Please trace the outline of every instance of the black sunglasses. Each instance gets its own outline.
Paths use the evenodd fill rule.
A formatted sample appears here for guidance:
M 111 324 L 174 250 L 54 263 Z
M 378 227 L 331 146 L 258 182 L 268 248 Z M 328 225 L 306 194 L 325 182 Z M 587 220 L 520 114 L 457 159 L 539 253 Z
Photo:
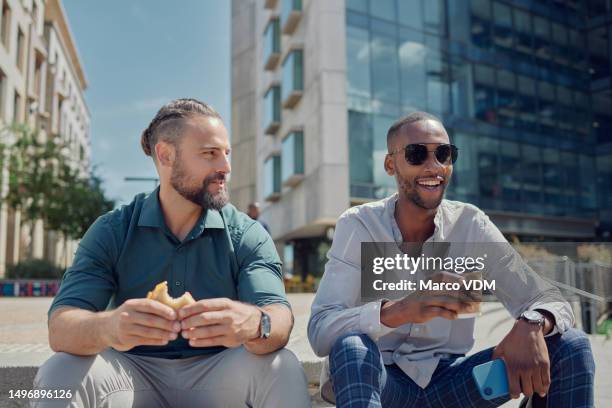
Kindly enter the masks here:
M 403 150 L 405 154 L 405 158 L 407 162 L 413 165 L 421 165 L 427 160 L 428 154 L 430 151 L 425 144 L 409 144 L 404 147 L 391 152 L 388 154 L 394 154 Z M 458 149 L 455 145 L 449 144 L 440 144 L 433 151 L 437 160 L 440 164 L 447 164 L 449 160 L 453 165 L 456 161 L 458 156 Z

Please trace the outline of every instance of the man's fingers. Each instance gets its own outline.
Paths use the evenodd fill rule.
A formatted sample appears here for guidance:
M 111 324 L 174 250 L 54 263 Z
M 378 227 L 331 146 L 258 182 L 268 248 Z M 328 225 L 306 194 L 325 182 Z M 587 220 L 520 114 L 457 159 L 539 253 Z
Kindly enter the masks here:
M 455 311 L 447 309 L 448 308 L 437 306 L 427 306 L 426 309 L 426 314 L 429 314 L 430 316 L 439 317 L 445 318 L 450 320 L 454 320 L 457 318 L 457 314 Z
M 536 393 L 541 396 L 545 395 L 547 391 L 546 387 L 544 387 L 542 379 L 541 370 L 538 369 L 532 373 L 533 392 Z
M 177 316 L 175 311 L 170 307 L 160 302 L 150 299 L 130 299 L 125 302 L 125 306 L 130 306 L 133 310 L 144 313 L 150 313 L 159 316 L 168 320 L 176 320 Z
M 212 311 L 208 312 L 205 312 L 192 315 L 181 321 L 181 328 L 184 330 L 196 327 L 214 325 L 226 323 L 229 323 L 230 317 L 226 311 Z
M 128 336 L 127 341 L 128 343 L 133 345 L 136 346 L 148 345 L 155 346 L 160 346 L 168 344 L 168 340 L 160 339 L 149 338 L 132 335 L 133 336 Z
M 143 326 L 152 327 L 168 331 L 169 332 L 177 332 L 180 330 L 180 326 L 179 322 L 175 321 L 171 321 L 166 319 L 150 313 L 146 313 L 135 311 L 129 312 L 123 312 L 121 316 L 125 319 L 129 319 L 130 322 Z
M 135 324 L 129 327 L 128 334 L 130 335 L 144 338 L 153 339 L 163 340 L 167 341 L 177 339 L 177 333 L 171 332 L 164 330 Z
M 532 376 L 532 372 L 527 371 L 529 372 L 523 372 L 520 374 L 521 390 L 524 395 L 530 398 L 533 394 L 534 388 Z
M 540 395 L 543 396 L 548 393 L 548 389 L 549 389 L 551 383 L 550 372 L 550 368 L 548 364 L 547 364 L 543 366 L 542 367 L 540 371 L 542 384 L 544 395 Z
M 199 327 L 182 331 L 182 336 L 187 339 L 204 339 L 217 337 L 226 335 L 228 327 L 223 325 L 215 325 L 211 326 Z
M 512 371 L 506 366 L 508 380 L 509 392 L 512 399 L 514 399 L 519 398 L 521 390 L 519 375 L 513 371 Z
M 178 311 L 178 317 L 180 321 L 192 315 L 205 312 L 214 311 L 224 310 L 230 307 L 232 300 L 225 298 L 216 298 L 212 299 L 204 299 L 183 307 Z
M 225 336 L 218 336 L 204 339 L 189 339 L 189 343 L 191 347 L 203 347 L 224 346 L 229 344 L 229 338 Z

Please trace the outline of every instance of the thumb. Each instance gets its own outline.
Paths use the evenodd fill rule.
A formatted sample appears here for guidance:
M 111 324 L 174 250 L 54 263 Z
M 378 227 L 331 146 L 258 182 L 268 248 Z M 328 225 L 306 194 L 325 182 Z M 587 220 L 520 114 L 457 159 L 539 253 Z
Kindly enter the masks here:
M 493 353 L 491 359 L 492 360 L 494 360 L 501 357 L 502 355 L 502 351 L 500 347 L 500 345 L 499 345 L 494 348 Z

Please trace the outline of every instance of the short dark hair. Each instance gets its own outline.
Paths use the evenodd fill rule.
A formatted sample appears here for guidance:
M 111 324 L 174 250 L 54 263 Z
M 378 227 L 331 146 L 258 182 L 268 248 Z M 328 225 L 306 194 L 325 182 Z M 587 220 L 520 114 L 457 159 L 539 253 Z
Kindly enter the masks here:
M 163 106 L 157 113 L 146 129 L 142 132 L 141 139 L 141 146 L 144 152 L 147 156 L 151 156 L 155 159 L 153 152 L 155 146 L 159 140 L 163 140 L 175 144 L 178 140 L 182 133 L 184 123 L 184 119 L 197 115 L 201 115 L 221 119 L 221 117 L 217 111 L 209 105 L 196 99 L 190 98 L 180 98 L 172 101 Z
M 389 147 L 391 141 L 404 126 L 421 121 L 432 120 L 437 122 L 443 125 L 440 119 L 434 115 L 423 111 L 416 111 L 406 115 L 402 117 L 392 124 L 387 133 L 387 146 Z

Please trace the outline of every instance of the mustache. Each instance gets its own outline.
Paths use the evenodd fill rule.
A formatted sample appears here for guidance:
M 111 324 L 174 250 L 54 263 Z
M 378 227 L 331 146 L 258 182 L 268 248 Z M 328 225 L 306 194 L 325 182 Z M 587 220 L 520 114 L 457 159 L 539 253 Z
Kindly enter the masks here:
M 225 173 L 215 173 L 208 176 L 204 179 L 204 184 L 207 185 L 213 182 L 225 182 L 229 179 L 228 178 Z

